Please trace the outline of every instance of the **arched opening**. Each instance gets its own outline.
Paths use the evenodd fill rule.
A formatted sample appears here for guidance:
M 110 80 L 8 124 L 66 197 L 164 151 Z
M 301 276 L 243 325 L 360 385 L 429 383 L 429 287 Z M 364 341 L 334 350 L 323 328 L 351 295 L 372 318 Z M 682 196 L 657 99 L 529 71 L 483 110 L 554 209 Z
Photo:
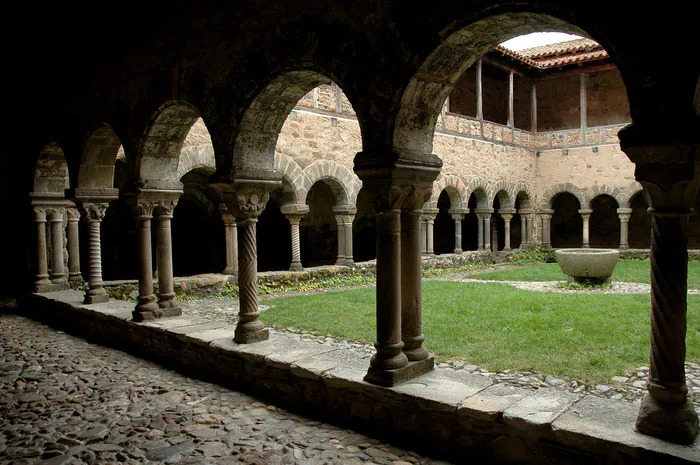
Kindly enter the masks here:
M 289 197 L 291 186 L 284 180 L 283 185 L 270 193 L 270 197 L 262 213 L 258 219 L 256 234 L 256 238 L 258 245 L 258 271 L 267 271 L 288 270 L 292 259 L 291 237 L 290 222 L 282 215 L 281 207 L 289 203 Z
M 219 208 L 219 196 L 207 183 L 214 171 L 213 167 L 204 167 L 191 170 L 180 179 L 183 185 L 183 192 L 174 211 L 172 222 L 173 266 L 175 276 L 187 276 L 208 273 L 220 273 L 225 267 L 226 248 L 224 224 L 222 220 Z
M 306 202 L 309 207 L 309 213 L 304 216 L 300 223 L 301 251 L 302 263 L 304 267 L 330 265 L 336 263 L 338 252 L 338 228 L 333 208 L 336 204 L 339 191 L 343 189 L 336 180 L 326 179 L 315 182 L 307 194 Z
M 596 197 L 591 201 L 590 206 L 592 210 L 590 218 L 589 231 L 590 237 L 589 241 L 590 247 L 597 248 L 617 248 L 620 244 L 620 223 L 617 211 L 619 207 L 618 202 L 610 195 L 603 194 Z
M 579 201 L 576 196 L 568 192 L 561 192 L 553 198 L 551 207 L 554 211 L 551 221 L 551 244 L 553 248 L 571 248 L 582 247 L 583 243 L 583 220 L 579 211 L 581 207 Z
M 354 254 L 355 262 L 360 262 L 376 259 L 376 211 L 371 196 L 367 190 L 363 188 L 359 191 L 356 202 L 357 211 L 353 225 L 354 247 Z
M 651 237 L 651 218 L 648 212 L 648 203 L 643 191 L 638 191 L 630 200 L 629 206 L 632 210 L 628 226 L 628 243 L 630 248 L 635 249 L 649 249 Z
M 434 244 L 434 253 L 438 255 L 443 254 L 453 253 L 455 248 L 455 224 L 449 212 L 451 205 L 450 197 L 446 190 L 442 190 L 437 203 L 438 213 L 434 221 L 434 230 L 433 234 Z

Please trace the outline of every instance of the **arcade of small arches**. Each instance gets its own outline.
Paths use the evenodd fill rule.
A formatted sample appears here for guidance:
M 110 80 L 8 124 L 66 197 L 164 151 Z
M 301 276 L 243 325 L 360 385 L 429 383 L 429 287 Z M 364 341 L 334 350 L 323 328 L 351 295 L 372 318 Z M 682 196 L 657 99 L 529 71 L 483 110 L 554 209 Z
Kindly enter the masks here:
M 654 151 L 634 144 L 622 147 L 637 166 L 637 181 L 623 191 L 604 185 L 594 190 L 568 185 L 551 186 L 538 201 L 527 184 L 502 181 L 491 183 L 440 174 L 442 162 L 433 152 L 433 134 L 444 103 L 459 75 L 491 47 L 509 37 L 536 30 L 555 28 L 582 34 L 581 29 L 549 16 L 504 14 L 495 22 L 489 17 L 450 35 L 425 61 L 403 91 L 388 151 L 371 140 L 371 119 L 358 108 L 363 148 L 354 158 L 354 172 L 339 164 L 323 159 L 301 168 L 290 158 L 276 155 L 277 138 L 288 116 L 303 96 L 331 79 L 311 70 L 296 70 L 278 74 L 247 104 L 234 131 L 219 124 L 209 126 L 209 140 L 183 148 L 189 133 L 200 117 L 205 125 L 209 118 L 187 99 L 171 99 L 128 128 L 105 123 L 92 130 L 79 148 L 50 143 L 39 152 L 31 198 L 36 228 L 36 291 L 60 290 L 87 277 L 86 304 L 108 301 L 101 276 L 118 277 L 136 271 L 140 291 L 133 315 L 135 322 L 179 315 L 172 279 L 180 265 L 184 274 L 224 270 L 238 275 L 240 312 L 234 338 L 237 343 L 253 343 L 270 337 L 259 317 L 256 286 L 259 261 L 270 269 L 333 263 L 347 265 L 377 256 L 377 348 L 365 380 L 379 385 L 393 385 L 434 368 L 425 346 L 421 323 L 421 254 L 524 248 L 539 244 L 555 247 L 581 246 L 648 247 L 650 229 L 652 273 L 658 280 L 681 282 L 674 287 L 652 286 L 652 312 L 671 316 L 661 328 L 652 317 L 652 375 L 638 425 L 639 431 L 690 444 L 698 434 L 697 415 L 687 400 L 683 374 L 684 346 L 663 343 L 685 338 L 687 235 L 685 219 L 692 210 L 695 184 L 687 153 L 697 147 L 681 144 L 672 151 L 680 160 L 661 182 L 656 177 L 660 164 L 648 162 Z M 187 150 L 203 154 L 213 162 L 202 164 L 186 160 Z M 349 100 L 357 102 L 357 90 L 351 91 Z M 217 269 L 199 269 L 202 263 Z M 472 36 L 490 38 L 476 42 Z M 182 260 L 172 260 L 182 250 Z

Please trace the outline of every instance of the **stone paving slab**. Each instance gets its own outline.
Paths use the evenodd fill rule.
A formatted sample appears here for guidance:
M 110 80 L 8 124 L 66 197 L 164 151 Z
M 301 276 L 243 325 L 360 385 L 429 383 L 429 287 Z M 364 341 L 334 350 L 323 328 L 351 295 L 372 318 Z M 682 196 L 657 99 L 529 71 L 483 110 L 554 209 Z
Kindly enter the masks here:
M 532 394 L 532 390 L 504 384 L 495 384 L 465 399 L 458 408 L 458 414 L 471 417 L 482 420 L 496 421 L 503 413 L 507 409 L 524 398 Z
M 159 358 L 176 357 L 184 369 L 196 367 L 203 374 L 214 373 L 280 402 L 292 406 L 303 400 L 317 414 L 328 415 L 340 421 L 352 420 L 359 427 L 389 433 L 400 431 L 397 440 L 463 456 L 466 452 L 471 458 L 488 461 L 502 448 L 504 433 L 508 438 L 509 456 L 537 462 L 546 456 L 553 463 L 567 463 L 573 456 L 584 463 L 592 457 L 598 460 L 612 460 L 622 451 L 635 457 L 635 463 L 658 463 L 659 456 L 670 463 L 688 458 L 700 462 L 700 445 L 688 447 L 652 440 L 641 446 L 629 437 L 637 435 L 630 426 L 630 409 L 620 418 L 594 402 L 582 404 L 585 412 L 600 411 L 601 415 L 609 415 L 604 422 L 592 414 L 570 420 L 582 400 L 591 397 L 552 388 L 540 389 L 520 398 L 521 392 L 498 392 L 487 376 L 471 374 L 466 370 L 437 370 L 396 388 L 383 388 L 363 382 L 368 366 L 367 354 L 362 355 L 349 351 L 342 357 L 334 344 L 303 343 L 297 338 L 274 332 L 268 341 L 245 345 L 236 344 L 230 335 L 205 344 L 191 336 L 116 318 L 103 311 L 65 304 L 66 299 L 75 301 L 75 295 L 32 295 L 32 309 L 36 315 L 59 322 L 71 321 L 70 329 L 88 332 L 104 343 L 140 345 Z M 386 451 L 375 452 L 346 458 L 348 463 L 361 462 L 391 463 L 401 461 L 387 458 L 400 456 Z M 195 432 L 208 427 L 208 420 L 191 430 L 196 435 L 210 435 L 213 442 L 220 442 L 217 432 Z M 223 446 L 213 444 L 197 451 L 210 453 Z M 166 451 L 175 444 L 161 444 L 154 437 L 155 445 Z M 11 365 L 6 372 L 8 379 L 18 379 Z M 254 414 L 269 417 L 269 410 L 256 408 Z M 617 429 L 620 436 L 602 434 L 607 430 Z M 192 399 L 190 407 L 195 410 L 201 399 Z M 124 400 L 112 399 L 109 405 L 119 406 Z M 553 449 L 567 451 L 564 455 L 551 453 Z M 84 369 L 77 365 L 74 371 Z
M 507 424 L 519 429 L 527 430 L 533 427 L 549 427 L 554 420 L 561 414 L 567 410 L 571 405 L 583 396 L 563 391 L 558 390 L 551 388 L 546 388 L 539 390 L 524 398 L 505 410 L 503 416 L 503 421 Z
M 574 446 L 600 447 L 607 443 L 616 443 L 631 446 L 630 450 L 637 448 L 653 451 L 700 463 L 700 437 L 693 447 L 680 447 L 659 439 L 634 432 L 635 423 L 639 407 L 625 402 L 618 401 L 591 396 L 586 396 L 556 419 L 552 424 L 553 435 L 566 444 Z M 627 452 L 634 456 L 635 452 Z

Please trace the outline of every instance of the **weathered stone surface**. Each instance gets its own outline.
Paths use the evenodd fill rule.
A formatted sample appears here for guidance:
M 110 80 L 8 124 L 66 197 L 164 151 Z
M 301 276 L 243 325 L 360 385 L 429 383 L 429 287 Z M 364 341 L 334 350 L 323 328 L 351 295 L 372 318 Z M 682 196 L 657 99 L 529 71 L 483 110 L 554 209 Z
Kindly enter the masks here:
M 527 389 L 509 385 L 498 384 L 490 386 L 483 390 L 465 399 L 458 408 L 458 414 L 467 416 L 483 420 L 496 420 L 507 409 L 532 393 L 532 391 Z
M 369 354 L 362 358 L 358 357 L 357 354 L 346 351 L 336 349 L 328 352 L 295 361 L 291 365 L 291 371 L 293 375 L 309 379 L 319 379 L 327 372 L 336 368 L 347 366 L 353 363 L 357 364 L 359 370 L 369 366 Z
M 582 396 L 551 388 L 549 389 L 540 389 L 531 395 L 524 398 L 505 410 L 503 414 L 503 421 L 507 424 L 520 429 L 547 427 L 562 413 Z
M 454 410 L 461 404 L 464 399 L 488 387 L 492 382 L 486 377 L 469 373 L 462 370 L 457 372 L 438 369 L 395 387 L 395 391 L 409 395 L 417 401 L 430 401 L 423 404 L 428 408 L 449 411 Z
M 309 343 L 301 344 L 297 342 L 294 347 L 287 350 L 276 352 L 265 357 L 265 361 L 271 366 L 275 368 L 289 369 L 291 364 L 294 362 L 336 350 L 336 349 L 330 346 L 325 346 L 314 343 Z

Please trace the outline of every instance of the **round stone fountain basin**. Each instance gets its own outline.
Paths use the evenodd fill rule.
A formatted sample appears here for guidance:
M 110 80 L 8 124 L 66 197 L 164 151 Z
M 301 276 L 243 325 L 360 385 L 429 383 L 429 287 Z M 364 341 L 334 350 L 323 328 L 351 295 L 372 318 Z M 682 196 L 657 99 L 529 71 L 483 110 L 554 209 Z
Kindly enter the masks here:
M 592 279 L 604 282 L 609 282 L 610 278 L 619 259 L 619 251 L 615 249 L 575 248 L 570 249 L 560 249 L 555 252 L 557 261 L 563 273 L 568 276 L 567 282 L 581 282 Z

